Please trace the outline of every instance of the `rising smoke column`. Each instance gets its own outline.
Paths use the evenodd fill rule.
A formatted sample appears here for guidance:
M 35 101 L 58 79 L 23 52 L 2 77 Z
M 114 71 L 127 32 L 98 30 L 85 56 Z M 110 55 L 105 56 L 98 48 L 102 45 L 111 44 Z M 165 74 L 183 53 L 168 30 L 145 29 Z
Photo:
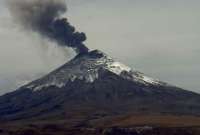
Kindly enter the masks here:
M 65 0 L 8 0 L 8 4 L 11 14 L 15 20 L 21 24 L 24 28 L 37 32 L 43 36 L 48 38 L 57 42 L 59 46 L 65 46 L 73 48 L 77 53 L 84 53 L 88 52 L 88 48 L 82 43 L 86 40 L 86 36 L 85 33 L 81 32 L 81 33 L 76 31 L 74 27 L 70 24 L 66 18 L 62 18 L 61 16 L 67 11 L 67 6 Z

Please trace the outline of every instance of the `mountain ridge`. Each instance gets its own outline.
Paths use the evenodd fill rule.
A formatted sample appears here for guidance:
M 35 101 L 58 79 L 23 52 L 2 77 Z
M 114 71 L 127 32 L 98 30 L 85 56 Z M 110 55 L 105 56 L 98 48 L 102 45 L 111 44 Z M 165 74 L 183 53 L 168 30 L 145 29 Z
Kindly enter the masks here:
M 117 62 L 107 55 L 100 51 L 96 50 L 85 54 L 81 54 L 59 68 L 39 79 L 21 87 L 17 90 L 0 97 L 0 120 L 6 121 L 9 120 L 38 119 L 56 118 L 61 119 L 75 119 L 79 121 L 89 119 L 97 119 L 107 117 L 114 117 L 118 115 L 137 114 L 144 114 L 149 115 L 153 114 L 166 115 L 189 115 L 200 116 L 200 95 L 196 93 L 184 90 L 179 88 L 149 77 L 124 65 L 119 62 Z
M 73 81 L 76 79 L 84 80 L 91 83 L 96 79 L 98 78 L 98 73 L 97 75 L 98 70 L 102 68 L 110 71 L 127 79 L 131 80 L 138 81 L 148 84 L 167 85 L 166 83 L 158 81 L 158 80 L 148 77 L 141 73 L 137 71 L 134 71 L 129 67 L 121 63 L 114 60 L 110 57 L 104 53 L 98 50 L 94 50 L 86 54 L 80 54 L 78 55 L 73 59 L 59 68 L 51 72 L 46 76 L 40 79 L 39 80 L 39 81 L 44 80 L 51 81 L 46 84 L 47 88 L 50 85 L 59 87 L 63 87 L 67 81 Z M 34 82 L 30 84 L 24 87 L 30 88 L 34 87 Z M 40 89 L 42 88 L 38 87 L 34 89 Z M 73 67 L 77 69 L 69 69 Z

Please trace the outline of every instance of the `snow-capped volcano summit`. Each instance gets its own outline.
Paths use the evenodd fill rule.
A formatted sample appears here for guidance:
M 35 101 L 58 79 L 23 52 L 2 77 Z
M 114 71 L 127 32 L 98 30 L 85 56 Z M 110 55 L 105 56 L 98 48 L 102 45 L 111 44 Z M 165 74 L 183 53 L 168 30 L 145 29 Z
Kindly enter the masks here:
M 0 97 L 0 120 L 31 119 L 45 119 L 50 118 L 54 119 L 57 118 L 66 119 L 78 117 L 81 112 L 81 120 L 86 120 L 90 119 L 92 120 L 97 117 L 124 115 L 132 113 L 147 114 L 168 114 L 200 115 L 200 95 L 195 93 L 184 90 L 151 78 L 113 59 L 101 51 L 95 50 L 90 52 L 78 55 L 64 65 L 45 76 L 24 86 L 13 92 Z
M 34 89 L 35 91 L 40 90 L 45 87 L 55 86 L 60 88 L 65 86 L 67 82 L 72 82 L 75 80 L 81 80 L 86 82 L 87 83 L 93 83 L 99 76 L 99 71 L 102 70 L 106 70 L 111 72 L 126 79 L 138 82 L 138 83 L 142 83 L 146 85 L 164 85 L 164 83 L 160 82 L 159 81 L 146 76 L 143 74 L 139 72 L 133 70 L 129 67 L 121 63 L 116 61 L 104 53 L 98 50 L 95 50 L 84 54 L 80 54 L 78 55 L 73 59 L 69 62 L 63 66 L 52 72 L 46 76 L 25 86 L 27 88 Z

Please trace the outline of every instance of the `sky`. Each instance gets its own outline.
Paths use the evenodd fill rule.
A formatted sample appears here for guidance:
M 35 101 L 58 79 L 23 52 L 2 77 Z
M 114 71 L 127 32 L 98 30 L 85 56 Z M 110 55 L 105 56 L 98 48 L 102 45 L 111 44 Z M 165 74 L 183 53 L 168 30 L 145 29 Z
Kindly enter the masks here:
M 78 30 L 86 33 L 88 38 L 86 42 L 87 46 L 92 49 L 98 49 L 103 51 L 117 60 L 127 65 L 152 77 L 169 83 L 186 89 L 200 93 L 200 64 L 199 60 L 200 56 L 200 6 L 200 1 L 196 0 L 67 0 L 68 7 L 68 11 L 65 15 L 69 20 Z M 46 39 L 41 39 L 36 33 L 26 32 L 15 23 L 10 16 L 5 4 L 3 0 L 0 3 L 0 95 L 12 91 L 18 87 L 30 81 L 38 78 L 44 75 L 63 64 L 73 57 L 74 53 L 69 49 L 64 50 L 58 47 Z

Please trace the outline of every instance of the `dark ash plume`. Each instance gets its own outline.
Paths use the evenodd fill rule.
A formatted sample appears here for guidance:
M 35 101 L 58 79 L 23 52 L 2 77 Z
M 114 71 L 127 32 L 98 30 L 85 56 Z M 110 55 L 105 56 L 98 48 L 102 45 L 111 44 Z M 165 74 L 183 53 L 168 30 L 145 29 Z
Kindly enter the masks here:
M 66 18 L 61 18 L 61 15 L 65 13 L 67 10 L 67 8 L 65 0 L 8 0 L 8 3 L 11 14 L 15 19 L 18 23 L 19 21 L 21 25 L 27 29 L 32 30 L 38 32 L 43 36 L 55 41 L 59 44 L 57 45 L 71 47 L 78 53 L 84 53 L 88 52 L 88 48 L 82 43 L 86 40 L 86 36 L 85 33 L 80 32 L 82 33 L 76 31 L 74 27 L 70 24 Z

